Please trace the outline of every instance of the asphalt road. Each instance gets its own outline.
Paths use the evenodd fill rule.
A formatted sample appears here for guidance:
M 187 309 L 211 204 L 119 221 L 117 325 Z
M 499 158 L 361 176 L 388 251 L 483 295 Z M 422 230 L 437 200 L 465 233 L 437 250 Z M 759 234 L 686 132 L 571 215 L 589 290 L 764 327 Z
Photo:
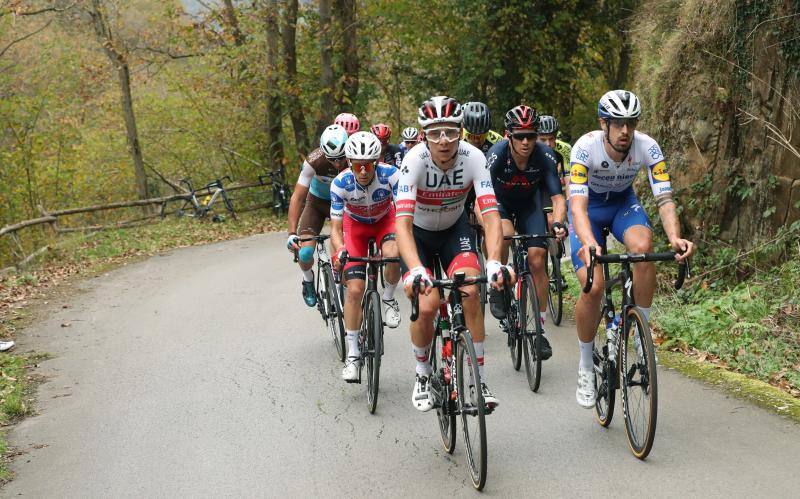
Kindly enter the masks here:
M 299 274 L 283 247 L 284 237 L 276 234 L 171 252 L 81 283 L 81 291 L 64 303 L 52 303 L 47 317 L 21 335 L 20 347 L 54 354 L 38 371 L 49 378 L 38 391 L 38 413 L 10 430 L 9 439 L 21 452 L 11 466 L 17 477 L 2 490 L 2 496 L 59 497 L 396 497 L 474 496 L 460 439 L 453 457 L 442 451 L 434 413 L 420 414 L 410 404 L 414 362 L 407 333 L 408 305 L 402 298 L 404 322 L 398 330 L 387 330 L 378 414 L 367 413 L 365 386 L 344 384 L 328 335 L 316 310 L 304 307 L 299 295 Z M 659 420 L 654 449 L 645 463 L 634 458 L 627 448 L 620 407 L 609 430 L 596 425 L 592 412 L 579 408 L 574 398 L 578 353 L 574 327 L 549 328 L 555 356 L 546 363 L 540 393 L 530 393 L 523 372 L 513 372 L 502 335 L 492 319 L 487 342 L 487 377 L 502 405 L 488 418 L 489 474 L 484 496 L 517 497 L 543 496 L 798 497 L 800 426 L 663 368 L 659 373 Z

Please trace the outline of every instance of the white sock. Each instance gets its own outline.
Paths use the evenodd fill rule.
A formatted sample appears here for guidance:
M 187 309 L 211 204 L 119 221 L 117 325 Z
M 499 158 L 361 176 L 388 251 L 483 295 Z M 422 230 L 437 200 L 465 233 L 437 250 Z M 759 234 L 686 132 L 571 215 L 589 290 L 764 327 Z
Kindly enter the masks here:
M 391 284 L 386 281 L 383 293 L 383 300 L 388 301 L 394 299 L 394 294 L 398 283 Z
M 358 343 L 358 330 L 346 330 L 346 338 L 347 340 L 349 353 L 348 354 L 349 357 L 356 357 L 360 356 L 360 349 Z
M 540 317 L 541 325 L 544 326 L 546 319 L 546 312 L 540 312 Z M 542 335 L 543 337 L 546 336 L 546 332 L 543 327 L 542 329 L 543 333 Z
M 424 347 L 418 347 L 412 343 L 412 348 L 416 361 L 416 373 L 420 375 L 427 376 L 431 375 L 432 369 L 429 358 L 431 343 Z
M 580 359 L 579 369 L 593 369 L 593 349 L 594 343 L 593 341 L 585 343 L 579 339 Z
M 305 270 L 300 269 L 303 277 L 304 282 L 312 282 L 313 280 L 313 272 L 311 269 Z
M 482 382 L 486 382 L 484 367 L 484 352 L 485 354 L 484 346 L 484 342 L 474 342 L 474 346 L 476 354 L 478 365 L 479 374 Z
M 648 322 L 649 323 L 651 308 L 652 307 L 639 307 L 639 308 L 642 312 L 645 318 Z

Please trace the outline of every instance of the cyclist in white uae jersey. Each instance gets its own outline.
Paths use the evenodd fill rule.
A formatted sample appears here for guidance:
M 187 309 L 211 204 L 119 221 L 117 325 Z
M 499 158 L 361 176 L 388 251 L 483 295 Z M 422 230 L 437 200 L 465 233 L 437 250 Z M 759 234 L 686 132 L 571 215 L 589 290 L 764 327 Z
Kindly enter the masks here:
M 480 275 L 481 270 L 474 242 L 474 232 L 467 222 L 464 206 L 468 190 L 474 186 L 478 204 L 484 215 L 489 259 L 486 263 L 486 276 L 498 278 L 492 285 L 499 288 L 503 282 L 498 259 L 502 240 L 498 209 L 485 158 L 481 151 L 464 141 L 460 141 L 462 112 L 459 103 L 451 98 L 439 96 L 426 101 L 420 108 L 418 120 L 425 133 L 425 141 L 411 149 L 403 159 L 397 201 L 396 233 L 406 279 L 404 283 L 406 294 L 411 297 L 414 277 L 422 277 L 418 320 L 411 324 L 412 347 L 417 361 L 415 385 L 411 401 L 417 410 L 426 411 L 433 407 L 429 381 L 432 370 L 430 362 L 430 348 L 434 332 L 433 319 L 440 303 L 439 293 L 429 285 L 436 254 L 448 276 L 461 271 L 468 276 Z M 472 333 L 482 384 L 481 388 L 486 404 L 493 407 L 499 403 L 485 384 L 484 363 L 484 322 L 478 299 L 477 286 L 462 287 L 464 293 L 463 308 L 467 326 Z
M 601 130 L 588 133 L 579 139 L 572 148 L 571 159 L 569 220 L 572 227 L 570 238 L 573 265 L 581 282 L 581 286 L 585 285 L 589 248 L 604 246 L 602 230 L 608 226 L 616 239 L 625 244 L 627 251 L 634 253 L 652 253 L 652 231 L 649 221 L 632 188 L 633 181 L 640 169 L 646 168 L 664 230 L 673 249 L 680 254 L 676 258 L 681 261 L 693 253 L 692 242 L 682 239 L 664 156 L 658 144 L 650 137 L 635 130 L 641 111 L 640 100 L 633 94 L 622 89 L 605 93 L 598 103 L 598 114 Z M 589 409 L 595 405 L 596 391 L 594 384 L 593 348 L 604 286 L 602 268 L 597 266 L 594 275 L 595 282 L 590 294 L 582 293 L 577 303 L 575 312 L 580 352 L 576 398 L 579 405 Z M 636 303 L 648 320 L 655 287 L 655 268 L 652 262 L 634 263 L 633 295 Z

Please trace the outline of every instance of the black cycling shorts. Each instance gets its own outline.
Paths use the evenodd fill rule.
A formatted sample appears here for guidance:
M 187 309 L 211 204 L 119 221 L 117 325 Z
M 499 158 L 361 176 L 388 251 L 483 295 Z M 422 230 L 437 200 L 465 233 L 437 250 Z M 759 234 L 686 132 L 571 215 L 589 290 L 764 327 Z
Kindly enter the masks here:
M 502 203 L 498 199 L 498 207 L 501 218 L 512 221 L 515 229 L 518 234 L 547 234 L 547 229 L 546 218 L 539 202 L 520 202 L 513 204 L 506 204 Z M 546 238 L 535 238 L 527 240 L 527 247 L 532 247 L 547 248 L 548 246 Z
M 419 257 L 422 264 L 432 274 L 434 267 L 434 258 L 437 254 L 446 275 L 450 276 L 453 271 L 460 268 L 474 268 L 480 270 L 478 255 L 475 245 L 475 236 L 474 229 L 468 224 L 466 213 L 462 213 L 454 225 L 442 231 L 429 231 L 414 225 L 412 229 Z M 409 271 L 408 266 L 401 259 L 401 268 L 404 275 Z

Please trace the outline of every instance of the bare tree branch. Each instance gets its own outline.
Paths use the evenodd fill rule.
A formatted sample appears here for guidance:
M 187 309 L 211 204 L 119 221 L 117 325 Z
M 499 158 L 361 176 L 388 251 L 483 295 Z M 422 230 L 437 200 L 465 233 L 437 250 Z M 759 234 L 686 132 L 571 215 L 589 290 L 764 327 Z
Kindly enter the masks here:
M 51 19 L 41 27 L 34 31 L 18 39 L 14 40 L 4 47 L 0 52 L 0 58 L 14 45 L 32 37 L 45 29 L 52 23 L 52 19 Z
M 164 55 L 172 59 L 179 59 L 195 57 L 200 56 L 204 56 L 204 53 L 175 54 L 168 49 L 163 49 L 154 47 L 146 46 L 138 46 L 131 49 L 131 52 L 141 50 L 145 51 L 159 54 Z

